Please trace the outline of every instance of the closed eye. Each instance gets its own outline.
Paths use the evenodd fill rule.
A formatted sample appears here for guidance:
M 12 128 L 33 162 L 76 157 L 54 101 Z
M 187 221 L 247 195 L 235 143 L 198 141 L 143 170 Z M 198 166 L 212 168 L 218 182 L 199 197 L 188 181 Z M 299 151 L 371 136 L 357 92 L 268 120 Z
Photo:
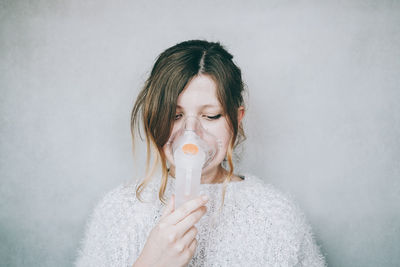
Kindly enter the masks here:
M 208 119 L 213 120 L 219 119 L 222 115 L 223 114 L 219 114 L 215 116 L 206 116 Z

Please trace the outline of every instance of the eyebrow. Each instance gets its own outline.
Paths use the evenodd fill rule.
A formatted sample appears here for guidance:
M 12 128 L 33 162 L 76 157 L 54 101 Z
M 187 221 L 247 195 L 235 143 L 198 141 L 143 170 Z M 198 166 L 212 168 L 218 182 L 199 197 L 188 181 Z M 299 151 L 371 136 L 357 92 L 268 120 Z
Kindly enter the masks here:
M 208 104 L 200 106 L 200 108 L 206 108 L 211 107 L 216 108 L 220 108 L 220 105 L 217 105 Z M 184 109 L 179 105 L 178 105 L 175 107 L 182 109 Z

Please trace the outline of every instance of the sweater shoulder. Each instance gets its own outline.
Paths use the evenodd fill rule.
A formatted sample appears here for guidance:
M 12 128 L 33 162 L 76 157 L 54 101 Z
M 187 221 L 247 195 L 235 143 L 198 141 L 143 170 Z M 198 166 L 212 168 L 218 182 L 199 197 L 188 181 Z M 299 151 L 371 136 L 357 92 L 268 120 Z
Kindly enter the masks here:
M 246 194 L 253 196 L 252 198 L 256 200 L 260 203 L 275 203 L 275 204 L 279 203 L 282 205 L 293 206 L 297 206 L 293 196 L 288 193 L 283 191 L 279 189 L 275 186 L 267 182 L 263 179 L 257 176 L 251 175 L 247 175 L 245 179 L 248 179 L 248 183 L 244 190 Z
M 135 190 L 135 187 L 131 185 L 123 184 L 119 184 L 104 194 L 98 202 L 96 208 L 97 209 L 115 209 L 113 208 L 124 206 L 125 203 L 134 203 L 136 198 Z
M 245 188 L 244 193 L 247 199 L 249 199 L 256 208 L 263 211 L 264 214 L 267 221 L 271 220 L 271 221 L 283 223 L 294 226 L 297 228 L 305 228 L 307 224 L 305 216 L 296 200 L 295 200 L 294 196 L 287 192 L 282 191 L 275 186 L 267 182 L 263 179 L 253 175 L 248 175 L 248 186 Z
M 131 213 L 134 213 L 137 218 L 142 214 L 141 211 L 145 209 L 151 204 L 148 203 L 154 203 L 154 201 L 147 201 L 141 202 L 137 197 L 136 189 L 139 183 L 138 181 L 128 181 L 120 184 L 114 187 L 102 195 L 95 205 L 92 211 L 91 218 L 100 218 L 106 220 L 111 220 L 115 221 L 120 220 L 122 216 L 126 216 Z M 143 191 L 142 197 L 144 200 L 148 200 L 148 196 L 154 194 L 149 191 L 154 191 L 151 185 Z
M 119 184 L 104 194 L 100 199 L 97 204 L 96 209 L 108 210 L 112 210 L 124 208 L 135 209 L 147 208 L 151 205 L 154 205 L 157 200 L 156 196 L 158 191 L 157 188 L 156 181 L 150 181 L 148 185 L 144 187 L 140 195 L 140 201 L 138 197 L 137 191 L 140 181 L 138 180 L 134 180 Z

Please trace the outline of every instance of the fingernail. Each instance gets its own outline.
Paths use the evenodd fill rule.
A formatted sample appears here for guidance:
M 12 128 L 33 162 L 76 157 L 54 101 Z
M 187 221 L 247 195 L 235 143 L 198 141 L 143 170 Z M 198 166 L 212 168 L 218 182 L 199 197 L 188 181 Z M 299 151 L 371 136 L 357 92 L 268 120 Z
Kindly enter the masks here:
M 206 195 L 203 195 L 202 198 L 204 201 L 208 200 L 210 198 Z

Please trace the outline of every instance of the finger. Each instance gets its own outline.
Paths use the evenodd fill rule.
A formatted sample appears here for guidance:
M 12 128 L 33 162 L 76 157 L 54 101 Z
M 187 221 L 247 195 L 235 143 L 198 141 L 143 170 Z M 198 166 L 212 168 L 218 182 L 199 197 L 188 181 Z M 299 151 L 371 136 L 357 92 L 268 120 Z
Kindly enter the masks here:
M 193 239 L 193 240 L 189 246 L 190 247 L 188 247 L 191 253 L 191 254 L 195 254 L 194 253 L 196 249 L 197 244 L 197 240 L 195 239 Z
M 197 228 L 194 226 L 192 226 L 183 236 L 181 241 L 184 246 L 185 247 L 189 247 L 194 238 L 195 239 L 198 232 Z
M 183 255 L 184 255 L 183 261 L 184 260 L 185 262 L 189 262 L 192 258 L 195 252 L 197 245 L 197 241 L 198 240 L 194 239 L 193 240 L 190 244 L 187 249 L 185 249 L 184 253 L 180 254 Z M 184 265 L 187 266 L 189 265 Z
M 197 223 L 206 212 L 207 208 L 204 206 L 202 206 L 188 216 L 183 219 L 183 220 L 176 224 L 177 228 L 177 236 L 181 236 L 185 234 L 193 225 Z
M 208 200 L 209 199 L 205 200 L 201 197 L 198 197 L 189 201 L 188 201 L 181 206 L 167 217 L 165 222 L 171 224 L 176 224 L 191 213 L 203 205 L 205 205 Z
M 166 207 L 163 212 L 162 216 L 161 216 L 160 220 L 163 219 L 173 212 L 174 212 L 175 200 L 175 195 L 172 195 Z

